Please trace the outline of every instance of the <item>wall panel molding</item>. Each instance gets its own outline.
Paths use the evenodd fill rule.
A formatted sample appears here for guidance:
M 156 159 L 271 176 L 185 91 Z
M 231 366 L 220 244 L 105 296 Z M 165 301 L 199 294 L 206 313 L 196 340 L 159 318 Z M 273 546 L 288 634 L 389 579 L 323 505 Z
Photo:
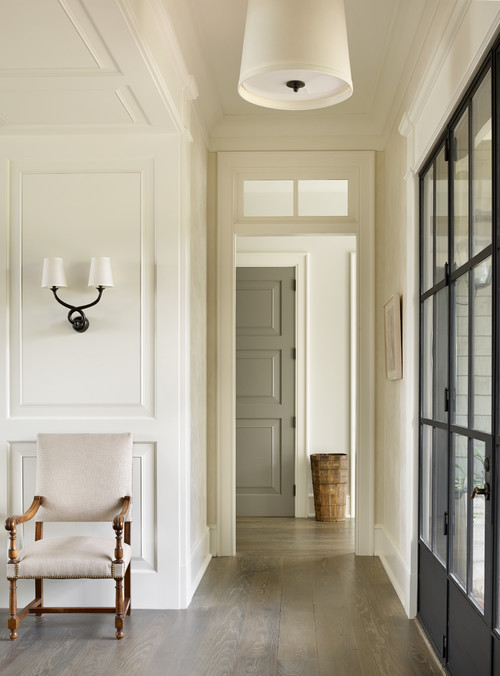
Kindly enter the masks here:
M 10 253 L 9 320 L 10 327 L 9 418 L 61 417 L 155 417 L 155 298 L 154 167 L 152 159 L 116 163 L 12 162 L 10 166 L 11 186 L 9 224 Z M 115 287 L 106 290 L 100 303 L 87 312 L 91 324 L 86 334 L 75 334 L 67 321 L 65 310 L 55 302 L 49 289 L 40 289 L 42 257 L 60 256 L 65 259 L 68 287 L 61 290 L 61 297 L 71 303 L 87 303 L 95 298 L 95 291 L 87 288 L 88 267 L 91 255 L 109 255 L 112 259 Z
M 185 589 L 179 587 L 189 487 L 187 425 L 182 422 L 180 392 L 186 384 L 188 348 L 179 333 L 179 323 L 189 309 L 180 282 L 188 273 L 185 256 L 181 255 L 180 169 L 182 162 L 179 139 L 172 134 L 127 135 L 61 134 L 50 137 L 41 134 L 3 136 L 0 156 L 0 192 L 4 209 L 0 211 L 0 236 L 4 253 L 0 287 L 0 342 L 4 363 L 4 387 L 0 388 L 0 506 L 3 518 L 24 508 L 24 502 L 32 499 L 35 470 L 36 433 L 114 432 L 130 431 L 134 437 L 133 603 L 136 608 L 185 608 Z M 111 256 L 115 286 L 106 290 L 100 303 L 88 311 L 90 326 L 85 334 L 76 334 L 66 320 L 67 311 L 55 302 L 49 289 L 40 289 L 43 256 L 61 256 L 65 259 L 68 286 L 60 295 L 70 302 L 96 298 L 87 285 L 90 256 Z M 54 605 L 112 605 L 113 585 L 63 584 L 47 584 L 47 600 Z M 32 584 L 20 584 L 19 606 L 30 600 Z M 8 584 L 0 579 L 0 606 L 7 607 Z M 188 481 L 181 484 L 179 478 L 185 471 Z M 6 549 L 6 531 L 0 541 Z M 189 547 L 186 553 L 182 561 L 190 559 Z

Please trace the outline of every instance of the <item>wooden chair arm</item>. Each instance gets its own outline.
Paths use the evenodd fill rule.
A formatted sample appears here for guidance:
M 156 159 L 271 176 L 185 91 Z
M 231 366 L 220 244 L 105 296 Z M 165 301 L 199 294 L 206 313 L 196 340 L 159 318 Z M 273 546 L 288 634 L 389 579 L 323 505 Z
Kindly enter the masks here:
M 7 531 L 11 531 L 16 528 L 17 524 L 23 523 L 32 519 L 36 514 L 39 508 L 42 503 L 42 497 L 36 495 L 33 500 L 32 504 L 28 510 L 24 514 L 17 516 L 12 516 L 8 518 L 5 523 L 5 527 Z
M 119 529 L 119 530 L 123 529 L 123 523 L 126 516 L 130 508 L 131 504 L 131 497 L 126 495 L 123 499 L 122 509 L 118 515 L 114 517 L 113 522 L 113 527 L 115 530 Z
M 13 516 L 6 519 L 5 526 L 6 530 L 10 532 L 9 562 L 12 563 L 16 561 L 18 556 L 16 540 L 17 534 L 17 525 L 31 520 L 36 514 L 42 502 L 42 496 L 35 496 L 31 506 L 23 515 Z
M 114 551 L 115 559 L 114 563 L 119 564 L 123 563 L 123 550 L 122 539 L 124 520 L 130 508 L 131 502 L 130 496 L 123 497 L 123 503 L 121 512 L 113 518 L 113 529 L 115 530 L 116 540 L 115 549 Z

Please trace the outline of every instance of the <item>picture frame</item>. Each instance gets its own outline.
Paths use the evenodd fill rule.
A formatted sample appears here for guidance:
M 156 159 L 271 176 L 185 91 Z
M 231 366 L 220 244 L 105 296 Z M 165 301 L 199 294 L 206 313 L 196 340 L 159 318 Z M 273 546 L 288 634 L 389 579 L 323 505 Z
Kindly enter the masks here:
M 402 370 L 402 343 L 401 320 L 401 294 L 395 294 L 384 304 L 384 333 L 386 380 L 395 380 L 402 379 L 403 375 Z

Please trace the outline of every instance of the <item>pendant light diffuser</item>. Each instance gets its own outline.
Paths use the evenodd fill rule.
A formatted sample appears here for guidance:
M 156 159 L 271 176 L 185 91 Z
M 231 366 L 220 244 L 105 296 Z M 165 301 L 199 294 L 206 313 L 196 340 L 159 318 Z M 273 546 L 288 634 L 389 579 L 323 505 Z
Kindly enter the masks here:
M 241 97 L 256 105 L 283 110 L 304 110 L 325 107 L 336 104 L 350 97 L 353 90 L 349 58 L 344 5 L 343 0 L 249 0 L 238 90 Z

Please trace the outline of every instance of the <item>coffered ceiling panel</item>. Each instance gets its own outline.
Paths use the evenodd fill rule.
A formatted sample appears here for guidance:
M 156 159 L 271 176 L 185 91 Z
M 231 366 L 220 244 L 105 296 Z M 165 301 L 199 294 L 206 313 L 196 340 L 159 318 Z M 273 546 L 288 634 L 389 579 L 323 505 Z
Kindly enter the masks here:
M 81 91 L 69 90 L 61 90 L 0 92 L 0 110 L 3 124 L 64 126 L 68 125 L 131 124 L 137 122 L 147 122 L 133 100 L 127 101 L 126 93 L 115 91 L 107 91 L 86 89 Z
M 157 83 L 153 78 L 119 0 L 0 0 L 0 132 L 27 131 L 79 130 L 87 128 L 114 131 L 152 127 L 170 130 L 172 121 Z
M 87 70 L 94 71 L 104 68 L 116 68 L 96 29 L 81 3 L 74 0 L 63 2 L 56 0 L 0 0 L 0 71 L 50 71 Z

